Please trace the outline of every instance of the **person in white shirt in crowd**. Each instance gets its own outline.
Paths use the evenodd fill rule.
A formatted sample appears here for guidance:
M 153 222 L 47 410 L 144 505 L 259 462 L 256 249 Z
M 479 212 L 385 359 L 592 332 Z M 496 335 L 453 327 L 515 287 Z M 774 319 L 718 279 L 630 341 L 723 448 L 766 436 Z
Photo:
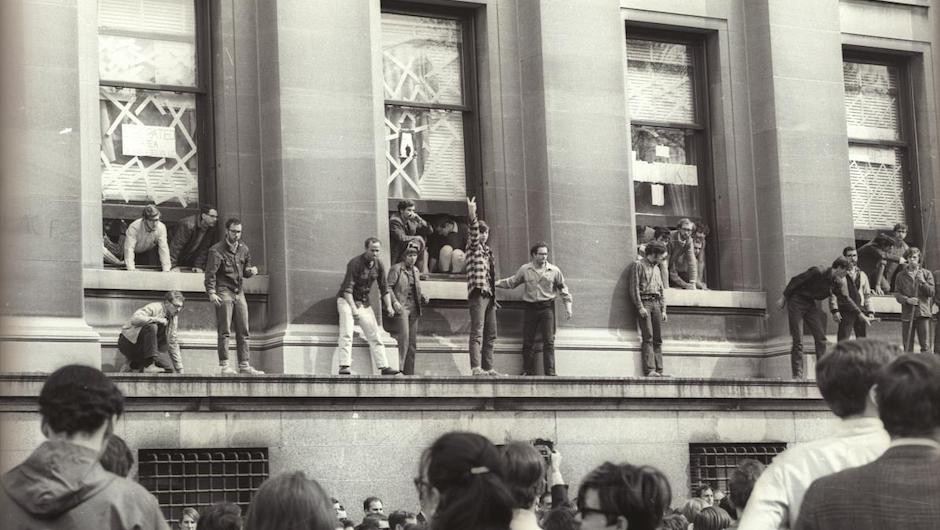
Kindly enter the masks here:
M 879 372 L 900 353 L 897 346 L 875 339 L 860 339 L 840 342 L 832 350 L 819 360 L 816 366 L 816 381 L 823 398 L 833 413 L 842 420 L 832 436 L 795 446 L 778 455 L 758 480 L 754 487 L 738 526 L 739 530 L 770 530 L 794 528 L 805 493 L 814 480 L 850 468 L 866 464 L 878 458 L 888 447 L 890 440 L 878 415 L 877 407 L 869 392 Z
M 127 271 L 135 271 L 137 264 L 146 265 L 159 265 L 164 273 L 170 271 L 172 266 L 168 242 L 167 228 L 161 220 L 161 214 L 155 205 L 149 204 L 143 209 L 141 218 L 136 220 L 129 225 L 126 232 L 124 242 L 124 259 Z

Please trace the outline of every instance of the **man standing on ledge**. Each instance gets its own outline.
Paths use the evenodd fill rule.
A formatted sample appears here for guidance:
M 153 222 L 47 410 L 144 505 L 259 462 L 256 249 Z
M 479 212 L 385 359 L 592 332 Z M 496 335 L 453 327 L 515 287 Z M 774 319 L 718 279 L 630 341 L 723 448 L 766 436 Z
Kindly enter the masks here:
M 514 276 L 496 281 L 496 288 L 513 289 L 521 284 L 525 285 L 523 300 L 525 304 L 523 336 L 523 353 L 524 371 L 522 375 L 536 375 L 536 360 L 533 350 L 536 332 L 540 331 L 542 336 L 544 372 L 546 376 L 555 376 L 554 338 L 555 334 L 555 299 L 559 293 L 565 305 L 566 319 L 571 320 L 573 302 L 561 270 L 556 266 L 548 262 L 549 249 L 547 243 L 538 242 L 530 248 L 531 261 L 521 266 Z
M 467 198 L 469 227 L 467 254 L 468 302 L 471 320 L 469 340 L 469 348 L 471 375 L 489 375 L 496 376 L 502 375 L 493 368 L 495 342 L 497 334 L 495 287 L 495 265 L 492 251 L 487 244 L 489 229 L 485 222 L 478 219 L 475 198 Z
M 663 377 L 661 326 L 667 321 L 666 304 L 664 293 L 663 277 L 659 265 L 666 251 L 666 246 L 657 240 L 646 244 L 644 259 L 634 261 L 628 270 L 628 291 L 632 302 L 637 309 L 642 341 L 641 347 L 643 372 L 645 377 Z
M 353 258 L 348 262 L 345 276 L 337 295 L 337 308 L 339 316 L 339 336 L 336 351 L 339 357 L 339 375 L 351 375 L 352 344 L 354 325 L 358 323 L 369 345 L 372 358 L 382 375 L 396 376 L 401 372 L 389 366 L 385 350 L 378 333 L 378 324 L 370 305 L 369 297 L 373 283 L 377 281 L 389 319 L 395 316 L 384 267 L 378 257 L 381 251 L 381 243 L 376 237 L 369 237 L 364 242 L 365 252 Z
M 226 221 L 225 238 L 210 248 L 205 272 L 205 286 L 209 299 L 216 307 L 218 339 L 217 347 L 221 375 L 243 374 L 256 375 L 265 373 L 250 366 L 249 340 L 249 323 L 248 308 L 243 288 L 243 280 L 257 274 L 257 267 L 250 265 L 250 256 L 248 247 L 241 242 L 242 224 L 239 218 L 231 218 Z M 231 324 L 233 320 L 236 334 L 237 354 L 239 366 L 237 372 L 228 362 L 228 348 Z
M 843 281 L 851 267 L 850 261 L 844 257 L 838 257 L 829 269 L 822 270 L 818 267 L 813 267 L 791 278 L 777 304 L 781 309 L 787 307 L 788 323 L 792 341 L 791 352 L 791 367 L 793 378 L 804 379 L 804 359 L 802 339 L 804 321 L 814 337 L 817 359 L 825 355 L 827 344 L 824 315 L 817 302 L 828 298 L 838 290 L 839 283 Z M 868 323 L 868 317 L 860 312 L 858 318 Z

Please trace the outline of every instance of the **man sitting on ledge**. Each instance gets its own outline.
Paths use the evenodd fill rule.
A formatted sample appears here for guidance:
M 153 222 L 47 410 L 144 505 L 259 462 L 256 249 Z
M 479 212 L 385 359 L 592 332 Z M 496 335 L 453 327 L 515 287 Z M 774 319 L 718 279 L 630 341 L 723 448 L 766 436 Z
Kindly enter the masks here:
M 168 291 L 162 302 L 154 302 L 146 305 L 137 310 L 123 327 L 118 342 L 119 351 L 123 354 L 127 361 L 121 371 L 162 373 L 183 372 L 183 368 L 177 336 L 178 324 L 178 314 L 183 306 L 184 296 L 178 291 Z M 160 352 L 168 352 L 173 364 L 172 368 L 159 358 Z

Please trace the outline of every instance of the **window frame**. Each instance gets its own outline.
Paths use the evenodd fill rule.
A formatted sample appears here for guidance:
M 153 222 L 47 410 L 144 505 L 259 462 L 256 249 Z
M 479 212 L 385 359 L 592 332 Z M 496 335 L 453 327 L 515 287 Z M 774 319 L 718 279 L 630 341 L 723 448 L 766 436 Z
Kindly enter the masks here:
M 458 21 L 461 28 L 461 65 L 463 104 L 423 103 L 395 100 L 382 99 L 383 112 L 388 105 L 428 110 L 460 111 L 463 119 L 466 195 L 477 197 L 480 215 L 484 215 L 483 186 L 480 131 L 481 133 L 478 76 L 477 22 L 477 9 L 418 4 L 397 0 L 382 0 L 381 5 L 381 15 L 386 13 L 413 16 L 440 18 Z M 416 210 L 422 214 L 449 214 L 453 216 L 466 216 L 466 201 L 461 200 L 412 199 L 416 205 Z M 388 196 L 388 185 L 384 185 L 384 191 L 389 212 L 396 212 L 399 199 Z M 383 173 L 387 178 L 387 170 Z
M 185 207 L 167 205 L 159 206 L 162 221 L 172 224 L 185 217 L 198 213 L 200 204 L 210 204 L 217 209 L 216 161 L 214 135 L 214 98 L 212 88 L 212 51 L 211 38 L 213 30 L 211 2 L 192 0 L 194 4 L 195 56 L 196 78 L 194 86 L 188 86 L 141 83 L 98 78 L 98 87 L 126 88 L 142 90 L 167 91 L 194 95 L 196 107 L 196 133 L 193 138 L 197 146 L 197 168 L 199 176 L 197 184 L 198 202 L 190 204 Z M 126 203 L 109 203 L 102 200 L 102 219 L 124 219 L 129 221 L 139 218 L 141 209 L 148 201 L 133 201 Z M 97 35 L 138 36 L 142 34 L 127 31 L 113 30 L 102 32 L 96 28 Z
M 695 123 L 669 122 L 653 120 L 635 119 L 631 112 L 628 128 L 630 143 L 628 147 L 632 152 L 633 126 L 663 127 L 695 132 L 700 138 L 694 148 L 694 154 L 701 163 L 697 164 L 699 181 L 699 199 L 702 210 L 700 219 L 706 223 L 709 230 L 705 244 L 706 282 L 710 289 L 719 288 L 719 270 L 720 242 L 718 238 L 712 146 L 709 101 L 709 76 L 707 56 L 708 36 L 707 32 L 695 29 L 668 29 L 653 25 L 633 24 L 628 21 L 625 25 L 624 47 L 629 39 L 654 41 L 689 46 L 692 52 L 693 84 L 693 102 L 695 106 Z M 646 225 L 653 226 L 653 219 L 665 219 L 666 226 L 673 227 L 686 216 L 664 216 L 644 214 L 634 211 L 634 226 Z
M 847 46 L 843 47 L 842 62 L 869 64 L 897 68 L 898 129 L 900 140 L 877 140 L 853 138 L 846 133 L 846 140 L 848 148 L 854 145 L 864 146 L 897 148 L 901 151 L 902 167 L 902 184 L 905 190 L 904 199 L 904 206 L 908 227 L 907 243 L 912 246 L 921 246 L 923 239 L 922 194 L 917 166 L 916 147 L 916 134 L 913 127 L 914 119 L 914 97 L 909 54 L 887 50 L 878 50 Z M 872 240 L 879 233 L 892 230 L 890 226 L 885 229 L 856 229 L 853 222 L 854 238 L 858 246 Z M 843 90 L 846 83 L 843 78 Z M 843 99 L 844 107 L 847 102 Z

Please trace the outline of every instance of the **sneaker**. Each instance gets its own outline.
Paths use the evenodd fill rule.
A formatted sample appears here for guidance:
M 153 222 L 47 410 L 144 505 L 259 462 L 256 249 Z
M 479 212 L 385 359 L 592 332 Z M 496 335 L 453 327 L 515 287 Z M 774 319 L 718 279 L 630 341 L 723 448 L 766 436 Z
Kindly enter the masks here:
M 491 376 L 495 376 L 497 377 L 506 375 L 499 372 L 494 369 L 490 369 L 482 371 L 483 376 L 484 375 Z
M 155 365 L 151 365 L 144 368 L 143 368 L 142 372 L 145 373 L 165 373 L 164 369 Z
M 249 365 L 240 365 L 239 368 L 238 373 L 244 375 L 263 375 L 265 372 L 254 368 Z
M 671 377 L 671 375 L 663 373 L 664 372 L 657 372 L 658 377 L 667 378 Z
M 477 376 L 488 375 L 485 371 L 478 367 L 472 367 L 471 370 L 471 375 L 473 376 Z
M 220 375 L 237 375 L 238 371 L 227 364 L 220 366 Z
M 132 369 L 129 362 L 124 362 L 121 367 L 120 366 L 119 372 L 124 373 L 131 373 L 138 372 L 141 370 Z
M 380 368 L 381 375 L 386 376 L 397 376 L 402 375 L 400 371 L 396 369 L 390 367 Z
M 650 377 L 654 378 L 658 377 L 662 377 L 663 376 L 659 373 L 655 372 L 649 372 L 645 374 L 645 377 Z
M 339 369 L 338 374 L 341 375 L 351 375 L 351 371 L 349 366 L 340 366 Z

